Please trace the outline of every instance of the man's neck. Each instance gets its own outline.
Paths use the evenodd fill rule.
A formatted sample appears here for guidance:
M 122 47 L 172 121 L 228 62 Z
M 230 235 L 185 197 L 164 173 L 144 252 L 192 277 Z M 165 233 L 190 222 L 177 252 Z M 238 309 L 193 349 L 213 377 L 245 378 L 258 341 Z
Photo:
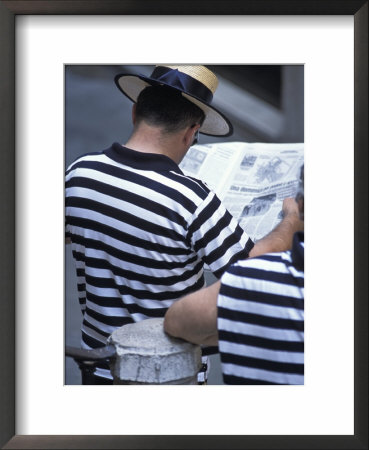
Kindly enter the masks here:
M 139 129 L 135 130 L 126 143 L 125 146 L 133 150 L 145 153 L 151 153 L 164 155 L 168 157 L 178 164 L 182 159 L 187 151 L 187 150 L 182 143 L 180 134 L 167 135 L 163 136 L 161 130 L 157 128 L 145 125 L 141 125 Z

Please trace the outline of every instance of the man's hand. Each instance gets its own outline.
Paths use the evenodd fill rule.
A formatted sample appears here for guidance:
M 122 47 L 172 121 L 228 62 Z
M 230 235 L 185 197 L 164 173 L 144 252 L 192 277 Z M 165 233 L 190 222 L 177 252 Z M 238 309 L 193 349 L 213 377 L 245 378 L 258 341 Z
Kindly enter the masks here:
M 250 252 L 249 257 L 255 257 L 267 253 L 280 252 L 290 250 L 292 246 L 293 235 L 297 232 L 304 230 L 304 224 L 301 219 L 297 202 L 292 198 L 286 198 L 283 202 L 283 206 L 282 208 L 284 216 L 280 224 L 266 236 L 257 242 Z
M 285 198 L 283 202 L 282 209 L 284 217 L 284 218 L 290 215 L 294 215 L 298 217 L 296 218 L 299 218 L 299 212 L 298 203 L 292 198 Z

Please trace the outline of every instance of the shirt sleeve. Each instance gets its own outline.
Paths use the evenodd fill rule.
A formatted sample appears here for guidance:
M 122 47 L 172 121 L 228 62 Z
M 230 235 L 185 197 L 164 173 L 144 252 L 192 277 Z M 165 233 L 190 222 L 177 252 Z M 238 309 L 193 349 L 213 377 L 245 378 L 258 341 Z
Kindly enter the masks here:
M 193 218 L 188 231 L 188 236 L 195 251 L 199 256 L 209 267 L 215 276 L 219 279 L 230 264 L 240 259 L 246 259 L 254 244 L 245 231 L 241 228 L 236 220 L 223 205 L 217 196 L 211 191 L 206 198 L 199 206 L 194 213 Z

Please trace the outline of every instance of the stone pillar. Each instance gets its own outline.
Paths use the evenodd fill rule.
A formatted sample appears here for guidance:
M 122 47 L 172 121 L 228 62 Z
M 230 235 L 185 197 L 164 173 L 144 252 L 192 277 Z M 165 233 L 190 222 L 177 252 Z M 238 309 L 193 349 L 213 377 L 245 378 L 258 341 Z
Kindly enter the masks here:
M 114 378 L 114 384 L 197 384 L 197 374 L 201 366 L 201 350 L 199 346 L 187 342 L 180 339 L 173 338 L 164 332 L 163 324 L 164 318 L 153 318 L 126 325 L 114 331 L 108 341 L 116 347 L 116 357 L 110 368 Z

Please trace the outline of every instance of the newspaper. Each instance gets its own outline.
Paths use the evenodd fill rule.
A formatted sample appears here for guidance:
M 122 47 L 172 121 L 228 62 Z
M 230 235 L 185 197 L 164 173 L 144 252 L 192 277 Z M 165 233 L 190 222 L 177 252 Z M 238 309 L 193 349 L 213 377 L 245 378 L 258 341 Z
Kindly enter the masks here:
M 255 242 L 270 232 L 282 219 L 282 205 L 284 197 L 295 197 L 299 183 L 300 169 L 304 161 L 304 147 L 303 143 L 289 144 L 227 142 L 214 144 L 198 145 L 191 147 L 179 166 L 185 174 L 203 181 L 215 192 L 232 215 L 238 220 L 240 225 Z

